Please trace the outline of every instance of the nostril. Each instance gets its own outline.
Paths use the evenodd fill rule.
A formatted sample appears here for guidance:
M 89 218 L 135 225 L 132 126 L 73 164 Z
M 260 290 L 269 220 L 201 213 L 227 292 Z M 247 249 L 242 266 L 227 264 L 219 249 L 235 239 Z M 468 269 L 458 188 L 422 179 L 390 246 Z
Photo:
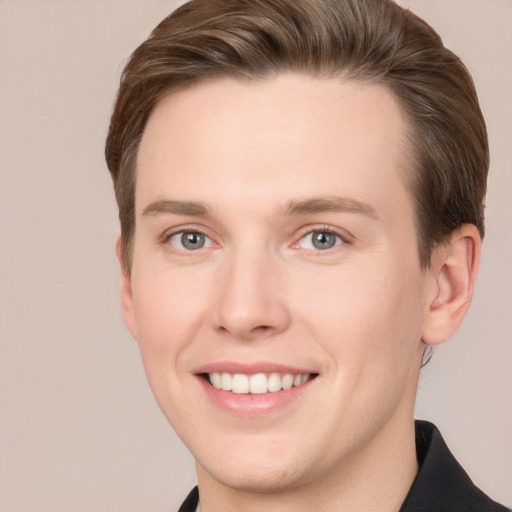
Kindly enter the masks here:
M 279 333 L 279 329 L 270 325 L 258 325 L 254 327 L 250 327 L 245 328 L 238 326 L 233 326 L 219 325 L 217 328 L 218 332 L 224 335 L 229 335 L 241 340 L 254 340 L 260 338 L 265 338 L 271 336 L 275 333 Z
M 267 331 L 271 329 L 271 327 L 266 325 L 260 325 L 262 326 L 258 326 L 252 329 L 253 332 L 263 332 Z

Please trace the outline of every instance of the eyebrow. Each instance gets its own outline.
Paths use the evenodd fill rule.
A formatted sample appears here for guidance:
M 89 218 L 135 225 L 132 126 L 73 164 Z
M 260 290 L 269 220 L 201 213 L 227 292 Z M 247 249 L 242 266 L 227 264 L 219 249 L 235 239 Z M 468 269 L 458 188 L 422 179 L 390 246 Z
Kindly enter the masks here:
M 285 216 L 304 215 L 322 213 L 336 213 L 341 212 L 361 214 L 366 215 L 374 219 L 378 219 L 378 214 L 374 207 L 369 204 L 355 199 L 335 196 L 322 196 L 299 200 L 290 200 L 280 211 L 280 216 Z M 186 216 L 212 217 L 210 209 L 203 202 L 172 200 L 157 200 L 152 202 L 143 209 L 142 215 L 147 216 L 154 216 L 162 214 L 170 214 Z
M 206 217 L 211 216 L 211 212 L 206 205 L 200 202 L 190 201 L 168 200 L 159 200 L 152 202 L 143 209 L 142 215 L 149 216 L 164 214 L 184 215 Z
M 375 208 L 369 204 L 355 199 L 335 196 L 322 196 L 310 198 L 303 200 L 293 200 L 288 203 L 283 210 L 283 215 L 303 215 L 329 212 L 336 213 L 341 212 L 363 214 L 377 220 L 379 217 Z

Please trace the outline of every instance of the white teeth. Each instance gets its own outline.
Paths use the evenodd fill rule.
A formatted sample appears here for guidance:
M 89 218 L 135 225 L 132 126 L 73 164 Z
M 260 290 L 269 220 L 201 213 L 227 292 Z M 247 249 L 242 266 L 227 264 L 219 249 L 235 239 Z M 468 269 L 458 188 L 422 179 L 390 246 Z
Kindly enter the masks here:
M 291 389 L 293 385 L 294 381 L 294 377 L 290 374 L 286 374 L 283 376 L 282 383 L 282 388 L 285 390 Z
M 221 376 L 221 386 L 224 391 L 228 391 L 232 390 L 232 378 L 231 374 L 226 373 L 222 373 Z
M 232 381 L 232 389 L 233 393 L 240 394 L 245 394 L 249 393 L 249 379 L 247 375 L 241 374 L 234 374 Z
M 281 379 L 279 374 L 277 373 L 272 373 L 268 379 L 267 387 L 269 392 L 276 392 L 281 390 Z
M 220 374 L 216 372 L 215 372 L 211 374 L 210 375 L 210 380 L 213 386 L 218 389 L 222 389 L 222 378 Z
M 269 392 L 277 392 L 283 390 L 288 390 L 295 386 L 299 386 L 310 380 L 311 374 L 299 374 L 295 375 L 287 373 L 287 374 L 272 373 L 268 376 L 263 373 L 259 373 L 251 375 L 213 372 L 208 374 L 209 380 L 213 387 L 227 391 L 231 391 L 236 394 L 263 394 Z
M 251 394 L 262 394 L 268 392 L 267 385 L 267 379 L 264 373 L 260 373 L 251 376 L 249 380 L 249 389 Z

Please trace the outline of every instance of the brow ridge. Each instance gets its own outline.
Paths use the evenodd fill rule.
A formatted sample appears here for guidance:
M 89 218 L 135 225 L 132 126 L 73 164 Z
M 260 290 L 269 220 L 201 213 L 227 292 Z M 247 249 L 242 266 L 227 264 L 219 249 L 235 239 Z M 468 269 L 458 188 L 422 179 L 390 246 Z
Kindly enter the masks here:
M 301 200 L 292 200 L 287 204 L 283 210 L 283 215 L 303 215 L 330 212 L 334 213 L 341 212 L 363 214 L 375 219 L 379 219 L 376 209 L 371 205 L 365 202 L 351 198 L 332 196 L 320 196 Z
M 164 214 L 185 215 L 206 217 L 211 215 L 210 211 L 206 205 L 200 202 L 192 201 L 170 200 L 157 200 L 152 202 L 143 209 L 142 215 L 149 216 Z
M 367 203 L 351 198 L 332 196 L 319 196 L 301 200 L 295 199 L 289 201 L 280 212 L 281 216 L 307 215 L 309 214 L 346 212 L 347 213 L 363 214 L 378 220 L 378 215 L 374 207 Z M 187 201 L 166 199 L 162 199 L 151 202 L 143 210 L 141 215 L 148 216 L 167 214 L 207 217 L 211 216 L 211 211 L 204 203 L 195 201 Z

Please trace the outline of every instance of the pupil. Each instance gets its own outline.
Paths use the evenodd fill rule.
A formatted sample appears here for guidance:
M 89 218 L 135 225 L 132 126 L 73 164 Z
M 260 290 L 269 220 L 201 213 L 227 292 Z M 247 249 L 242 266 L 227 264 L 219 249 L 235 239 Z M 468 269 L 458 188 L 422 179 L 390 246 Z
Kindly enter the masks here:
M 182 234 L 182 243 L 185 248 L 192 250 L 196 250 L 201 248 L 204 244 L 204 236 L 200 233 L 196 233 L 191 232 Z
M 331 233 L 325 232 L 318 232 L 313 235 L 313 245 L 318 249 L 327 249 L 331 248 L 335 245 L 336 239 L 335 235 Z

